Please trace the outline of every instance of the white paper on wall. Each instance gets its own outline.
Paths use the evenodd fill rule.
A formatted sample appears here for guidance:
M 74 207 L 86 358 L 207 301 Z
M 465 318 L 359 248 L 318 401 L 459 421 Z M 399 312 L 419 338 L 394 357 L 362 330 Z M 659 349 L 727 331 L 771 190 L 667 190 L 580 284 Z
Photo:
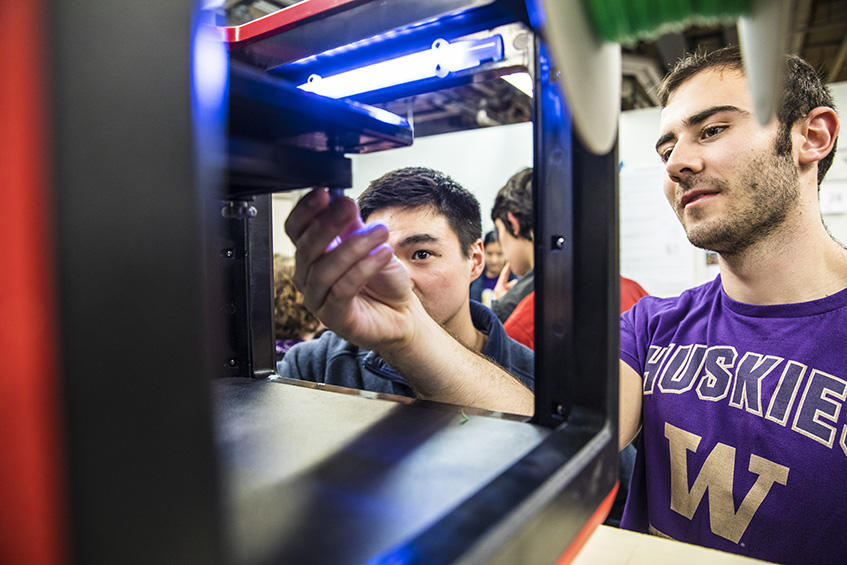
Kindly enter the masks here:
M 821 188 L 820 193 L 820 204 L 822 214 L 843 214 L 847 213 L 847 178 L 835 180 L 827 180 Z
M 704 282 L 705 261 L 702 253 L 689 243 L 679 222 L 662 193 L 662 180 L 665 173 L 661 166 L 629 167 L 624 164 L 620 172 L 620 230 L 621 274 L 638 282 L 653 296 L 674 296 L 686 289 Z

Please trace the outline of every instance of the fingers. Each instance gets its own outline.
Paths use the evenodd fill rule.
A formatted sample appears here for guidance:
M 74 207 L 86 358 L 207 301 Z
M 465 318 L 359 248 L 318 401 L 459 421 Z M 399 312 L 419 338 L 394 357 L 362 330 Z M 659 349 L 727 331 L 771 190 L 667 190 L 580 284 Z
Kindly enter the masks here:
M 348 198 L 340 198 L 330 202 L 329 195 L 322 189 L 316 189 L 308 194 L 298 202 L 285 222 L 285 230 L 296 246 L 294 282 L 301 291 L 305 291 L 306 278 L 311 267 L 327 250 L 331 243 L 338 237 L 346 237 L 362 226 L 356 203 Z
M 394 256 L 393 250 L 389 244 L 380 244 L 364 258 L 352 264 L 348 270 L 340 277 L 335 282 L 329 289 L 324 301 L 323 306 L 333 309 L 340 309 L 349 304 L 363 289 L 367 285 L 393 261 L 403 266 Z
M 510 264 L 506 262 L 498 277 L 498 279 L 493 290 L 495 298 L 499 300 L 501 298 L 512 288 L 517 281 L 509 281 L 510 271 Z
M 325 209 L 329 202 L 329 196 L 326 191 L 320 188 L 316 188 L 299 200 L 285 221 L 284 227 L 286 233 L 293 242 L 297 241 L 310 223 L 314 220 L 315 215 Z
M 363 225 L 355 202 L 347 198 L 331 199 L 322 188 L 311 192 L 298 202 L 285 222 L 285 230 L 296 246 L 294 282 L 305 298 L 305 306 L 314 313 L 329 327 L 341 335 L 368 340 L 385 333 L 383 320 L 377 316 L 370 325 L 363 323 L 362 313 L 367 312 L 382 315 L 401 305 L 412 295 L 408 271 L 394 255 L 392 247 L 387 243 L 389 235 L 387 227 L 382 224 Z
M 329 294 L 333 293 L 336 300 L 351 299 L 368 281 L 375 274 L 390 260 L 394 250 L 385 243 L 388 238 L 388 230 L 383 224 L 373 224 L 351 232 L 335 249 L 327 252 L 325 246 L 313 259 L 305 257 L 298 248 L 297 270 L 298 286 L 302 283 L 302 291 L 306 300 L 306 307 L 317 313 L 324 309 Z M 311 249 L 308 253 L 314 253 L 316 249 Z M 319 247 L 320 242 L 313 247 Z M 309 227 L 306 233 L 313 228 Z
M 297 245 L 304 237 L 308 239 L 302 243 L 309 243 L 313 241 L 309 236 L 310 232 L 317 232 L 323 234 L 327 237 L 331 236 L 330 241 L 337 235 L 344 236 L 363 226 L 359 217 L 357 204 L 351 198 L 343 197 L 332 200 L 324 189 L 317 188 L 305 196 L 297 203 L 285 222 L 285 230 L 290 239 Z

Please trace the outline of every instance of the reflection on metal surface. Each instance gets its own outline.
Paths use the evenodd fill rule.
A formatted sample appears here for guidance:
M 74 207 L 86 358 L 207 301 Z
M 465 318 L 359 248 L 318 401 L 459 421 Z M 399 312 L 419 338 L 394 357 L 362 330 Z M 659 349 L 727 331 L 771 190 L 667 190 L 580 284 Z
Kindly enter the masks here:
M 528 96 L 533 97 L 532 77 L 526 72 L 520 72 L 518 73 L 514 73 L 502 76 L 501 78 Z
M 469 421 L 462 423 L 462 408 L 284 379 L 278 382 L 226 378 L 216 382 L 218 447 L 228 490 L 224 494 L 230 513 L 229 534 L 235 540 L 238 563 L 332 563 L 338 565 L 363 563 L 381 551 L 407 541 L 428 528 L 543 442 L 552 431 L 521 422 L 486 416 L 487 412 L 464 408 Z

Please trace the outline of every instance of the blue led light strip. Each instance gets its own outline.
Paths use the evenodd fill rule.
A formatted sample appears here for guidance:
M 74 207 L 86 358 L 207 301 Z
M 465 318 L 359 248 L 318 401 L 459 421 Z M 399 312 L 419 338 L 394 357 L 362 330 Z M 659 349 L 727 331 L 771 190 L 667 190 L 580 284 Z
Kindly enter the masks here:
M 340 98 L 434 77 L 443 78 L 451 73 L 475 67 L 486 61 L 500 61 L 503 57 L 503 42 L 500 34 L 481 39 L 468 40 L 451 43 L 443 39 L 436 40 L 430 49 L 326 77 L 312 74 L 307 82 L 298 86 L 298 88 L 332 98 Z

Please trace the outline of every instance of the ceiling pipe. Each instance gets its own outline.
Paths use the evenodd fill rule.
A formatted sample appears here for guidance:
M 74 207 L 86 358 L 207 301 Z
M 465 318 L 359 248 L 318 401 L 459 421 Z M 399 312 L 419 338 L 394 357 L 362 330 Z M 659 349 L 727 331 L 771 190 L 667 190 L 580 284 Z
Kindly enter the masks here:
M 621 65 L 622 75 L 633 77 L 637 81 L 653 104 L 659 106 L 658 90 L 658 86 L 663 77 L 662 70 L 656 61 L 647 57 L 624 53 L 622 56 Z
M 812 8 L 812 0 L 796 0 L 795 4 L 794 21 L 795 23 L 788 52 L 792 54 L 800 54 L 807 36 L 809 23 L 811 18 Z
M 842 42 L 837 55 L 829 71 L 828 78 L 830 82 L 835 82 L 847 57 L 847 35 Z

